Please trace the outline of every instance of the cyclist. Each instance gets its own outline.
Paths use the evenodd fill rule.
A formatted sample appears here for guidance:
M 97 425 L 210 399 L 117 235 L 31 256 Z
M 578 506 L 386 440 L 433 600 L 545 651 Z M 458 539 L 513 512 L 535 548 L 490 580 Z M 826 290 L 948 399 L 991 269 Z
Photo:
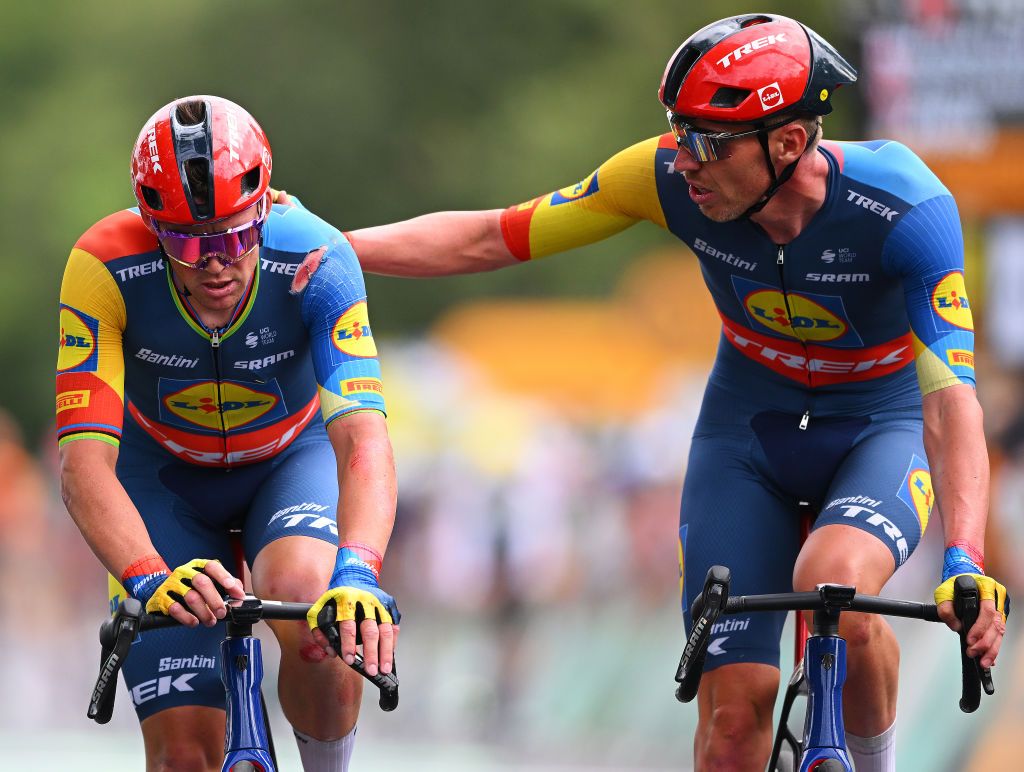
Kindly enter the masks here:
M 71 252 L 62 284 L 56 402 L 63 495 L 67 508 L 100 561 L 111 574 L 113 606 L 125 593 L 197 630 L 174 629 L 141 635 L 124 672 L 144 735 L 148 769 L 219 769 L 223 755 L 225 700 L 217 663 L 222 630 L 211 629 L 226 613 L 217 583 L 235 599 L 244 596 L 229 531 L 237 526 L 257 596 L 315 603 L 310 625 L 272 624 L 281 649 L 279 692 L 306 770 L 345 770 L 352 750 L 362 681 L 351 668 L 358 628 L 369 673 L 390 672 L 400 616 L 394 601 L 378 584 L 381 562 L 393 525 L 396 501 L 394 464 L 385 422 L 383 394 L 361 271 L 350 247 L 340 232 L 302 208 L 272 207 L 270 146 L 262 129 L 243 108 L 217 96 L 193 96 L 162 106 L 143 127 L 132 153 L 132 179 L 138 206 L 107 216 L 84 233 Z M 329 602 L 337 605 L 344 661 L 325 655 L 326 640 L 315 626 L 315 613 Z
M 875 594 L 914 550 L 938 500 L 947 547 L 938 598 L 944 619 L 957 626 L 948 602 L 955 575 L 978 574 L 986 600 L 983 616 L 970 632 L 971 652 L 992 665 L 1004 631 L 1005 588 L 982 573 L 989 470 L 974 385 L 972 318 L 963 280 L 962 238 L 957 209 L 949 192 L 911 151 L 895 141 L 835 142 L 822 140 L 822 122 L 837 88 L 856 82 L 856 71 L 830 44 L 798 21 L 775 15 L 748 14 L 715 21 L 688 38 L 670 58 L 658 92 L 672 131 L 628 147 L 571 186 L 503 210 L 438 213 L 350 234 L 364 270 L 410 277 L 492 270 L 602 239 L 645 219 L 669 230 L 695 251 L 722 320 L 722 338 L 693 440 L 681 505 L 680 545 L 684 617 L 711 564 L 729 565 L 737 594 L 812 589 L 818 582 L 842 582 Z M 784 615 L 737 618 L 717 634 L 701 687 L 695 752 L 698 769 L 762 769 L 770 753 L 772 705 L 779 682 L 779 642 Z M 851 674 L 845 693 L 846 726 L 858 770 L 893 769 L 898 649 L 894 635 L 881 617 L 843 614 Z M 810 501 L 819 513 L 808 541 L 799 549 L 798 502 Z

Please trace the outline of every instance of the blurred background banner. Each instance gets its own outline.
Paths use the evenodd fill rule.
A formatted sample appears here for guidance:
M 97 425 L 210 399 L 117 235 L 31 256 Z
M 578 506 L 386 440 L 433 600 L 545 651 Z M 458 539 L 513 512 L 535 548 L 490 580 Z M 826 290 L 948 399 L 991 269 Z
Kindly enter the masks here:
M 798 18 L 835 44 L 860 69 L 861 81 L 841 94 L 824 128 L 829 139 L 897 138 L 919 151 L 959 200 L 966 238 L 969 288 L 978 329 L 978 372 L 994 467 L 988 564 L 1019 598 L 1024 586 L 1016 559 L 1024 542 L 1024 192 L 1024 0 L 777 0 L 772 4 L 594 0 L 298 2 L 180 0 L 172 5 L 89 0 L 8 4 L 0 30 L 0 218 L 6 280 L 0 283 L 0 526 L 0 682 L 9 698 L 0 704 L 0 768 L 139 770 L 143 748 L 124 692 L 112 725 L 100 729 L 84 719 L 97 653 L 96 631 L 106 608 L 105 577 L 60 504 L 52 423 L 58 288 L 69 249 L 84 230 L 108 213 L 133 205 L 128 169 L 131 147 L 145 119 L 173 97 L 212 92 L 242 104 L 264 125 L 275 154 L 273 185 L 299 195 L 309 208 L 345 231 L 434 211 L 504 207 L 574 183 L 625 146 L 668 130 L 656 91 L 666 59 L 691 32 L 727 14 L 769 10 Z M 400 481 L 399 516 L 383 579 L 403 607 L 402 706 L 381 716 L 367 699 L 354 769 L 477 770 L 682 769 L 688 766 L 696 709 L 674 701 L 672 678 L 684 638 L 678 607 L 677 518 L 689 440 L 720 326 L 693 255 L 664 231 L 645 223 L 598 245 L 492 274 L 430 280 L 366 279 L 384 374 Z M 1014 768 L 1011 745 L 1024 724 L 1024 673 L 1014 618 L 997 673 L 998 696 L 972 717 L 959 714 L 956 639 L 936 626 L 898 625 L 903 650 L 899 734 L 901 771 Z M 942 535 L 935 526 L 887 593 L 927 600 L 938 577 Z M 269 686 L 281 753 L 298 764 Z

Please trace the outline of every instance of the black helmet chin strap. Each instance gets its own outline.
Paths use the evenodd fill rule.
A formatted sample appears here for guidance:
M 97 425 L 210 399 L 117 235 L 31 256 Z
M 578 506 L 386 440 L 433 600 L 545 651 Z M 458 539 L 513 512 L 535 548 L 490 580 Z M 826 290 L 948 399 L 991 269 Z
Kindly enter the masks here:
M 762 148 L 766 162 L 767 167 L 771 177 L 771 183 L 758 201 L 750 207 L 741 215 L 741 219 L 745 218 L 749 219 L 753 215 L 761 211 L 769 202 L 781 186 L 789 180 L 795 171 L 800 161 L 804 156 L 820 129 L 816 127 L 814 136 L 808 139 L 804 150 L 798 158 L 784 168 L 780 174 L 776 174 L 775 168 L 770 155 L 768 140 L 768 131 L 778 127 L 778 125 L 758 131 L 757 137 Z

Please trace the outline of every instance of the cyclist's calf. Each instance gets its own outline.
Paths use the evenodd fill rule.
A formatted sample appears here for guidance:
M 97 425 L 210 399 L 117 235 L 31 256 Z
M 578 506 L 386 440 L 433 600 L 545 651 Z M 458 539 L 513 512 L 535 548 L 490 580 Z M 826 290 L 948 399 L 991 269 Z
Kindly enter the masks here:
M 779 670 L 764 664 L 742 663 L 723 666 L 705 674 L 701 682 L 698 694 L 699 720 L 695 741 L 696 770 L 711 771 L 750 770 L 752 759 L 761 759 L 762 768 L 770 753 L 772 741 L 772 711 L 779 684 Z

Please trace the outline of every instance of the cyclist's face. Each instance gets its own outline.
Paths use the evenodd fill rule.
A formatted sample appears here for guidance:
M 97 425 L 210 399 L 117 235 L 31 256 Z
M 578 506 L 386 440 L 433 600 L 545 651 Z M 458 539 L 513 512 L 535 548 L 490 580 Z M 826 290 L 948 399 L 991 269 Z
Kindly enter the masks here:
M 188 267 L 171 260 L 169 264 L 177 287 L 187 292 L 189 301 L 199 312 L 208 311 L 216 327 L 226 322 L 225 315 L 229 316 L 241 298 L 256 269 L 259 252 L 258 246 L 249 253 L 229 266 L 225 266 L 216 258 L 210 259 L 202 270 Z M 258 205 L 254 205 L 219 222 L 185 226 L 169 226 L 180 232 L 197 234 L 214 233 L 252 221 L 258 215 Z
M 688 193 L 704 215 L 717 222 L 728 222 L 738 218 L 758 201 L 770 182 L 770 176 L 766 167 L 763 151 L 756 136 L 748 136 L 722 142 L 723 155 L 717 160 L 702 163 L 694 159 L 688 150 L 680 148 L 674 163 L 674 171 L 683 175 L 689 185 Z M 712 132 L 738 133 L 754 128 L 747 124 L 739 125 L 695 121 L 698 128 Z

